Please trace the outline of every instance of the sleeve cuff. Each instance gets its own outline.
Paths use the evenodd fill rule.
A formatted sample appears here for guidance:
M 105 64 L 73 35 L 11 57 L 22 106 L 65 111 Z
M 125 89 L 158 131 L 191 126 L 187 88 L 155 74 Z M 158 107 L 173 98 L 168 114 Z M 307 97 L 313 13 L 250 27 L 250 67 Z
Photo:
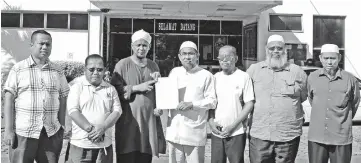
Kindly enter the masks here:
M 194 101 L 192 102 L 193 108 L 194 109 L 199 109 L 199 107 L 201 103 L 200 101 Z
M 71 115 L 71 113 L 76 112 L 74 111 L 79 111 L 79 110 L 75 108 L 72 108 L 68 109 L 68 114 Z
M 9 87 L 4 87 L 4 93 L 7 91 L 11 93 L 15 96 L 16 92 L 15 94 L 15 90 Z
M 249 98 L 251 99 L 244 99 L 244 103 L 247 103 L 254 100 L 254 98 Z

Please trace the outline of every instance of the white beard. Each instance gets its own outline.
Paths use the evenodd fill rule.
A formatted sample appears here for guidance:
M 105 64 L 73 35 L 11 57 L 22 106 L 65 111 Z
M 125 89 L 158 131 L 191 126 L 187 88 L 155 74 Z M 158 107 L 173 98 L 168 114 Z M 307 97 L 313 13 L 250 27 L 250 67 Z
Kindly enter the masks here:
M 287 61 L 287 55 L 282 55 L 281 58 L 277 59 L 278 58 L 274 58 L 269 55 L 267 55 L 267 59 L 266 59 L 268 63 L 269 66 L 273 69 L 280 69 L 284 67 L 288 62 Z

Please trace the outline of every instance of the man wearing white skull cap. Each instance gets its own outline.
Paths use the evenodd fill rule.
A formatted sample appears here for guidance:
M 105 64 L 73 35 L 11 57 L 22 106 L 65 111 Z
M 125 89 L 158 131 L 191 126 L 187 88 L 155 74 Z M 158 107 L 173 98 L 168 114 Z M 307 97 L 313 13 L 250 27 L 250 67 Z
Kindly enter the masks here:
M 169 110 L 169 116 L 166 137 L 169 147 L 169 163 L 185 162 L 192 163 L 204 163 L 205 146 L 207 137 L 206 127 L 209 109 L 214 109 L 216 105 L 216 98 L 214 86 L 214 77 L 210 72 L 198 66 L 199 55 L 196 44 L 190 41 L 184 41 L 180 47 L 178 56 L 183 66 L 173 68 L 169 74 L 169 78 L 174 78 L 178 82 L 179 99 L 179 103 L 177 107 Z
M 308 136 L 308 145 L 309 163 L 327 163 L 329 158 L 332 163 L 336 163 L 340 162 L 345 163 L 350 163 L 352 154 L 352 119 L 355 115 L 360 101 L 359 85 L 355 77 L 351 74 L 338 67 L 339 63 L 341 60 L 342 56 L 339 52 L 338 46 L 333 44 L 326 44 L 321 47 L 321 54 L 319 57 L 322 64 L 323 68 L 313 72 L 309 76 L 307 84 L 309 99 L 312 108 Z
M 152 163 L 152 156 L 158 156 L 158 154 L 164 152 L 159 148 L 158 144 L 163 144 L 158 141 L 164 141 L 165 144 L 164 136 L 160 124 L 159 112 L 154 112 L 155 106 L 155 96 L 154 85 L 160 75 L 158 65 L 153 61 L 146 58 L 146 56 L 151 46 L 151 35 L 143 30 L 138 30 L 131 36 L 132 42 L 131 46 L 133 54 L 129 57 L 122 59 L 116 64 L 111 82 L 111 84 L 115 86 L 122 105 L 123 113 L 119 119 L 115 126 L 115 143 L 117 158 L 117 163 Z
M 259 163 L 263 162 L 272 163 L 293 163 L 296 157 L 300 140 L 300 136 L 302 135 L 303 115 L 302 103 L 307 99 L 307 92 L 306 85 L 307 75 L 300 67 L 287 61 L 287 56 L 285 46 L 285 42 L 282 36 L 278 35 L 273 35 L 268 38 L 265 48 L 266 54 L 266 60 L 255 64 L 252 64 L 247 71 L 253 81 L 255 96 L 255 101 L 253 113 L 250 122 L 250 140 L 249 145 L 251 163 Z

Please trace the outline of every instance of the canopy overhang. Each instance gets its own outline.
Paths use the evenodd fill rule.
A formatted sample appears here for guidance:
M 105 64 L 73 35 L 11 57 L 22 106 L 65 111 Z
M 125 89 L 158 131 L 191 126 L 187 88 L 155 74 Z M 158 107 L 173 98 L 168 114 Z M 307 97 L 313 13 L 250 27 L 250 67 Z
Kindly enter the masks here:
M 101 11 L 111 15 L 119 15 L 129 17 L 148 17 L 157 18 L 202 19 L 226 19 L 237 20 L 244 19 L 250 16 L 257 16 L 261 12 L 279 5 L 282 5 L 282 0 L 242 0 L 234 1 L 230 0 L 226 1 L 222 0 L 213 1 L 199 0 L 177 1 L 135 1 L 113 0 L 90 0 L 91 3 L 101 10 Z

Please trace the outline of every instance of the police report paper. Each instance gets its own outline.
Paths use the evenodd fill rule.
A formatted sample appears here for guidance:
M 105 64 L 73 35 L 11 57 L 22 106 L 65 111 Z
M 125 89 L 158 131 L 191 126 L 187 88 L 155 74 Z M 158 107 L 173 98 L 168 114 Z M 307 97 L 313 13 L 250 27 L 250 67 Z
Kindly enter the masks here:
M 158 82 L 155 84 L 156 100 L 156 108 L 159 109 L 176 109 L 177 106 L 179 102 L 178 95 L 178 87 L 176 79 L 167 77 L 160 77 L 162 78 L 158 78 Z

